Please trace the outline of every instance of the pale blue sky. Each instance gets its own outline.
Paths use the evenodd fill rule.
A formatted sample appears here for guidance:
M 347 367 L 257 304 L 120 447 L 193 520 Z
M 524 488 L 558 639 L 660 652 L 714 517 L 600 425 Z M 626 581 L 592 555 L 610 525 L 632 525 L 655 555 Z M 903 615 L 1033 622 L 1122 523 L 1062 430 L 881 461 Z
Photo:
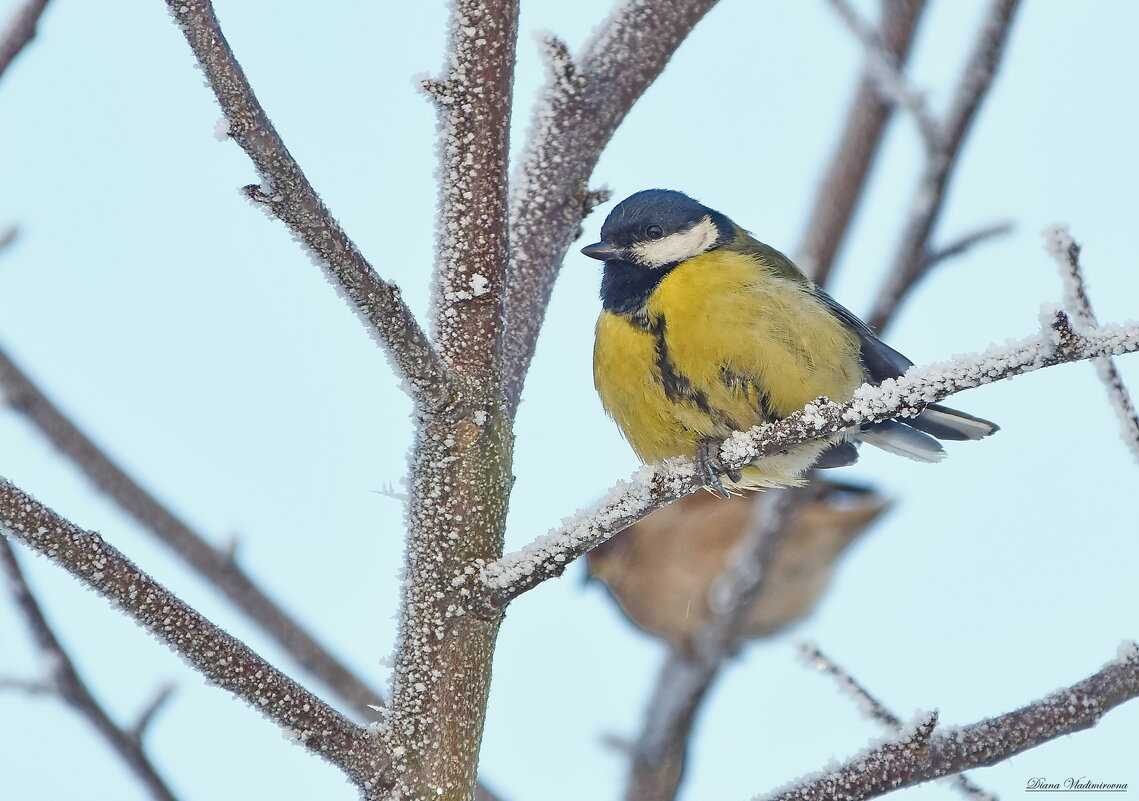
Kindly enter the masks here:
M 248 204 L 238 188 L 257 179 L 238 146 L 212 136 L 220 111 L 160 1 L 104 4 L 54 0 L 34 45 L 0 83 L 0 225 L 19 224 L 23 237 L 0 257 L 0 340 L 73 417 L 177 511 L 219 541 L 236 536 L 244 565 L 356 668 L 382 685 L 392 644 L 402 532 L 401 504 L 375 491 L 401 483 L 410 436 L 409 407 L 382 354 L 283 227 Z M 869 451 L 846 477 L 876 484 L 898 508 L 852 551 L 817 614 L 799 627 L 903 717 L 936 706 L 947 725 L 1000 713 L 1090 674 L 1139 632 L 1138 534 L 1131 503 L 1138 474 L 1090 366 L 1076 364 L 970 392 L 952 402 L 1002 425 L 999 436 L 952 447 L 947 462 L 926 467 Z M 941 267 L 905 305 L 886 338 L 920 364 L 1032 332 L 1040 303 L 1059 300 L 1061 286 L 1038 232 L 1047 223 L 1067 221 L 1083 248 L 1096 310 L 1104 322 L 1139 317 L 1133 249 L 1139 130 L 1134 101 L 1139 5 L 1121 0 L 1080 4 L 1025 1 L 1002 70 L 963 154 L 935 240 L 942 242 L 999 219 L 1015 220 L 1016 232 Z M 681 189 L 722 210 L 770 244 L 794 252 L 860 64 L 860 48 L 823 1 L 724 0 L 701 24 L 622 126 L 593 177 L 621 197 L 650 185 Z M 225 0 L 216 6 L 230 41 L 283 137 L 348 233 L 422 315 L 432 266 L 434 115 L 410 79 L 443 63 L 444 4 L 311 4 Z M 628 625 L 577 565 L 512 605 L 500 639 L 481 775 L 509 801 L 619 798 L 625 762 L 602 738 L 633 736 L 664 651 Z M 340 774 L 286 741 L 270 724 L 189 673 L 175 657 L 47 562 L 23 558 L 31 581 L 101 700 L 127 719 L 167 680 L 179 688 L 149 735 L 156 762 L 183 798 L 354 798 Z M 638 465 L 594 396 L 589 366 L 600 266 L 571 250 L 559 281 L 520 412 L 508 547 L 517 548 L 595 498 Z M 700 721 L 685 799 L 744 799 L 853 753 L 880 733 L 825 679 L 802 667 L 786 638 L 747 649 L 714 690 Z M 98 530 L 204 613 L 292 672 L 265 638 L 97 494 L 12 413 L 0 413 L 0 472 L 81 525 Z M 145 797 L 123 767 L 73 713 L 48 700 L 0 693 L 0 763 L 10 798 Z M 831 288 L 841 303 L 864 312 L 889 260 L 920 169 L 921 146 L 908 119 L 895 121 Z M 1113 711 L 1100 726 L 974 775 L 980 785 L 1013 798 L 1031 775 L 1138 783 L 1139 705 Z M 984 3 L 940 1 L 926 14 L 912 69 L 935 111 L 944 109 Z M 605 1 L 522 4 L 515 146 L 521 143 L 542 75 L 533 33 L 553 29 L 576 49 L 610 7 Z M 35 655 L 9 602 L 0 602 L 0 675 L 34 676 Z M 594 240 L 608 205 L 586 222 L 583 243 Z M 1123 375 L 1139 386 L 1139 362 L 1123 358 Z M 908 798 L 945 798 L 949 789 L 911 790 Z

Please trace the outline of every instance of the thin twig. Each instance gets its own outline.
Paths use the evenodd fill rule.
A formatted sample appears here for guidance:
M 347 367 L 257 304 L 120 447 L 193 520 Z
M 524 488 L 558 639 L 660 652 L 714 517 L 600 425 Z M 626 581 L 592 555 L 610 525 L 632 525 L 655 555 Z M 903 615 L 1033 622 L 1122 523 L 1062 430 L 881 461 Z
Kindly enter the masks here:
M 251 158 L 263 183 L 247 188 L 247 193 L 285 223 L 319 261 L 390 356 L 419 409 L 434 414 L 452 411 L 459 403 L 459 393 L 449 373 L 404 301 L 397 286 L 382 280 L 331 215 L 284 144 L 252 90 L 223 33 L 210 0 L 167 0 L 168 9 L 181 29 L 202 68 L 228 122 L 227 132 Z
M 819 801 L 838 797 L 851 801 L 875 797 L 890 791 L 975 768 L 992 765 L 1060 736 L 1091 728 L 1111 709 L 1139 695 L 1139 648 L 1130 643 L 1121 650 L 1119 658 L 1088 678 L 1010 713 L 923 737 L 921 748 L 909 749 L 899 758 L 896 744 L 913 739 L 907 731 L 898 739 L 874 749 L 837 769 L 766 797 L 770 801 Z
M 953 241 L 949 244 L 935 251 L 927 253 L 922 270 L 927 271 L 942 261 L 961 255 L 976 245 L 991 239 L 1008 234 L 1014 229 L 1014 224 L 1009 221 L 1003 221 L 980 228 Z
M 773 558 L 791 529 L 790 523 L 807 497 L 802 491 L 784 489 L 768 491 L 755 507 L 753 520 L 746 535 L 735 549 L 711 594 L 713 600 L 711 617 L 696 635 L 691 655 L 670 651 L 647 707 L 647 714 L 640 736 L 634 745 L 625 801 L 655 801 L 674 797 L 682 772 L 696 711 L 721 669 L 738 648 L 740 627 L 763 590 Z
M 13 244 L 19 236 L 19 229 L 15 226 L 8 226 L 0 231 L 0 254 Z
M 38 23 L 47 5 L 48 0 L 29 0 L 13 14 L 4 30 L 0 34 L 0 76 L 4 73 L 17 56 L 35 37 Z
M 991 347 L 985 354 L 959 357 L 952 362 L 911 368 L 904 377 L 875 386 L 863 385 L 849 402 L 838 404 L 821 399 L 777 422 L 735 434 L 726 441 L 719 455 L 726 469 L 736 469 L 800 443 L 868 423 L 918 414 L 928 403 L 935 403 L 960 391 L 1017 376 L 1057 364 L 1139 351 L 1139 325 L 1102 327 L 1090 332 L 1073 331 L 1065 314 L 1057 310 L 1045 318 L 1043 331 L 1035 335 L 1001 347 Z M 513 599 L 546 580 L 560 575 L 570 563 L 654 510 L 699 489 L 703 482 L 690 459 L 678 457 L 655 467 L 642 467 L 629 482 L 621 482 L 587 513 L 575 515 L 573 524 L 545 535 L 527 547 L 481 568 L 481 588 L 474 588 L 469 610 L 479 616 L 496 616 Z
M 863 71 L 837 147 L 817 189 L 809 221 L 796 256 L 796 262 L 811 278 L 821 285 L 826 283 L 862 192 L 894 107 L 883 98 L 868 67 Z M 925 0 L 885 0 L 882 5 L 881 38 L 900 66 L 905 63 L 919 20 L 926 6 Z
M 930 235 L 943 207 L 946 189 L 962 145 L 979 108 L 992 84 L 1004 53 L 1008 35 L 1019 0 L 992 0 L 980 27 L 976 43 L 957 86 L 952 104 L 940 126 L 939 147 L 928 153 L 924 170 L 914 195 L 910 213 L 893 261 L 868 322 L 872 330 L 882 330 L 905 295 L 927 271 L 932 263 L 928 255 Z
M 929 151 L 935 151 L 939 146 L 941 134 L 938 124 L 929 111 L 924 97 L 911 86 L 902 71 L 898 58 L 876 29 L 864 21 L 845 0 L 827 0 L 842 20 L 859 39 L 866 53 L 868 74 L 873 78 L 883 99 L 904 109 L 914 120 Z
M 394 782 L 389 773 L 390 756 L 366 730 L 354 724 L 175 596 L 95 533 L 82 530 L 7 481 L 0 478 L 0 532 L 19 541 L 59 565 L 152 633 L 214 684 L 250 704 L 314 753 L 342 770 L 359 787 L 367 799 L 376 798 Z
M 175 515 L 121 468 L 62 412 L 0 348 L 0 392 L 9 407 L 23 415 L 84 473 L 88 479 L 142 526 L 175 552 L 257 623 L 303 668 L 327 686 L 354 715 L 362 715 L 367 708 L 382 706 L 382 697 L 353 672 L 261 589 L 228 553 L 214 547 L 200 534 Z
M 856 701 L 860 711 L 886 728 L 897 729 L 903 725 L 903 721 L 895 715 L 867 690 L 851 675 L 839 665 L 822 653 L 816 644 L 808 641 L 799 641 L 798 647 L 805 660 L 813 667 L 831 676 L 838 683 L 839 687 Z
M 130 736 L 137 741 L 141 741 L 147 729 L 153 721 L 157 714 L 172 696 L 175 690 L 175 686 L 168 683 L 159 688 L 150 702 L 146 705 L 129 731 Z
M 10 591 L 50 671 L 52 686 L 56 694 L 85 718 L 99 733 L 132 771 L 153 797 L 162 801 L 176 801 L 176 797 L 145 752 L 140 737 L 115 723 L 101 704 L 94 697 L 76 670 L 75 664 L 54 633 L 24 577 L 11 546 L 6 537 L 0 535 L 0 566 L 5 574 Z
M 41 681 L 21 679 L 8 677 L 0 677 L 0 690 L 12 690 L 29 695 L 56 695 L 56 688 L 52 685 Z
M 1080 247 L 1071 237 L 1066 227 L 1055 224 L 1045 230 L 1046 247 L 1060 266 L 1064 290 L 1063 306 L 1071 316 L 1075 327 L 1080 330 L 1092 330 L 1098 325 L 1086 288 L 1083 271 L 1079 261 Z M 1101 358 L 1093 360 L 1099 376 L 1107 391 L 1110 402 L 1120 422 L 1122 438 L 1134 457 L 1139 461 L 1139 415 L 1113 359 Z
M 536 109 L 518 171 L 511 180 L 509 278 L 506 284 L 506 338 L 504 342 L 504 372 L 508 410 L 514 415 L 555 281 L 570 245 L 580 233 L 581 222 L 598 201 L 598 193 L 589 191 L 587 183 L 601 153 L 621 121 L 648 86 L 656 79 L 679 45 L 716 0 L 631 0 L 615 4 L 612 14 L 597 27 L 597 33 L 575 62 L 562 42 L 551 38 L 545 42 L 550 78 Z
M 840 688 L 855 699 L 861 711 L 883 726 L 893 731 L 900 731 L 905 723 L 876 698 L 847 671 L 824 654 L 814 643 L 802 641 L 798 643 L 801 652 L 809 664 L 834 678 Z M 995 796 L 979 787 L 963 774 L 956 774 L 945 778 L 946 782 L 976 801 L 993 801 Z

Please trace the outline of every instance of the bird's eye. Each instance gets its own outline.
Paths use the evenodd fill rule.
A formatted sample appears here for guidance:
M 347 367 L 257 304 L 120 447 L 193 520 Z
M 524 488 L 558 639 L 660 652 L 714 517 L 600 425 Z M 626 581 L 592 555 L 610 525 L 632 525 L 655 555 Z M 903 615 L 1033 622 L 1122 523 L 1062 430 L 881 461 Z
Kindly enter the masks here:
M 654 240 L 661 239 L 664 235 L 664 231 L 662 227 L 658 225 L 650 225 L 645 230 L 645 234 L 648 239 Z

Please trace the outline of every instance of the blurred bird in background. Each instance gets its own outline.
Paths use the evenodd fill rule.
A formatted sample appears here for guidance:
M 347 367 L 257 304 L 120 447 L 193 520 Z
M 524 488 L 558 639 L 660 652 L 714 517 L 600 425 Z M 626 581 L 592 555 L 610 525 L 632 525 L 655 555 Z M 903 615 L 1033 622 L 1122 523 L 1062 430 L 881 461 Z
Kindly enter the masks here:
M 589 576 L 604 583 L 627 617 L 638 627 L 665 640 L 681 654 L 691 654 L 694 640 L 711 616 L 715 583 L 731 560 L 770 496 L 765 493 L 749 493 L 724 500 L 708 493 L 695 493 L 657 511 L 587 554 Z M 889 508 L 889 501 L 872 489 L 815 478 L 809 486 L 792 491 L 807 495 L 772 558 L 760 592 L 741 625 L 740 640 L 773 635 L 810 614 L 829 583 L 836 565 L 848 546 Z

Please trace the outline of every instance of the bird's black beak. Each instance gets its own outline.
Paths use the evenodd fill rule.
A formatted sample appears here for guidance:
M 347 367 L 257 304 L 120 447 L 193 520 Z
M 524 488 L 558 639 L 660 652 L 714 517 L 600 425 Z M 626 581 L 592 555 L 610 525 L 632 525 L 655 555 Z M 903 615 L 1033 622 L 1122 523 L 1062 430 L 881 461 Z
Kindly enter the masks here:
M 585 255 L 592 258 L 604 261 L 618 259 L 622 256 L 622 252 L 620 248 L 616 248 L 603 241 L 589 245 L 580 250 Z

